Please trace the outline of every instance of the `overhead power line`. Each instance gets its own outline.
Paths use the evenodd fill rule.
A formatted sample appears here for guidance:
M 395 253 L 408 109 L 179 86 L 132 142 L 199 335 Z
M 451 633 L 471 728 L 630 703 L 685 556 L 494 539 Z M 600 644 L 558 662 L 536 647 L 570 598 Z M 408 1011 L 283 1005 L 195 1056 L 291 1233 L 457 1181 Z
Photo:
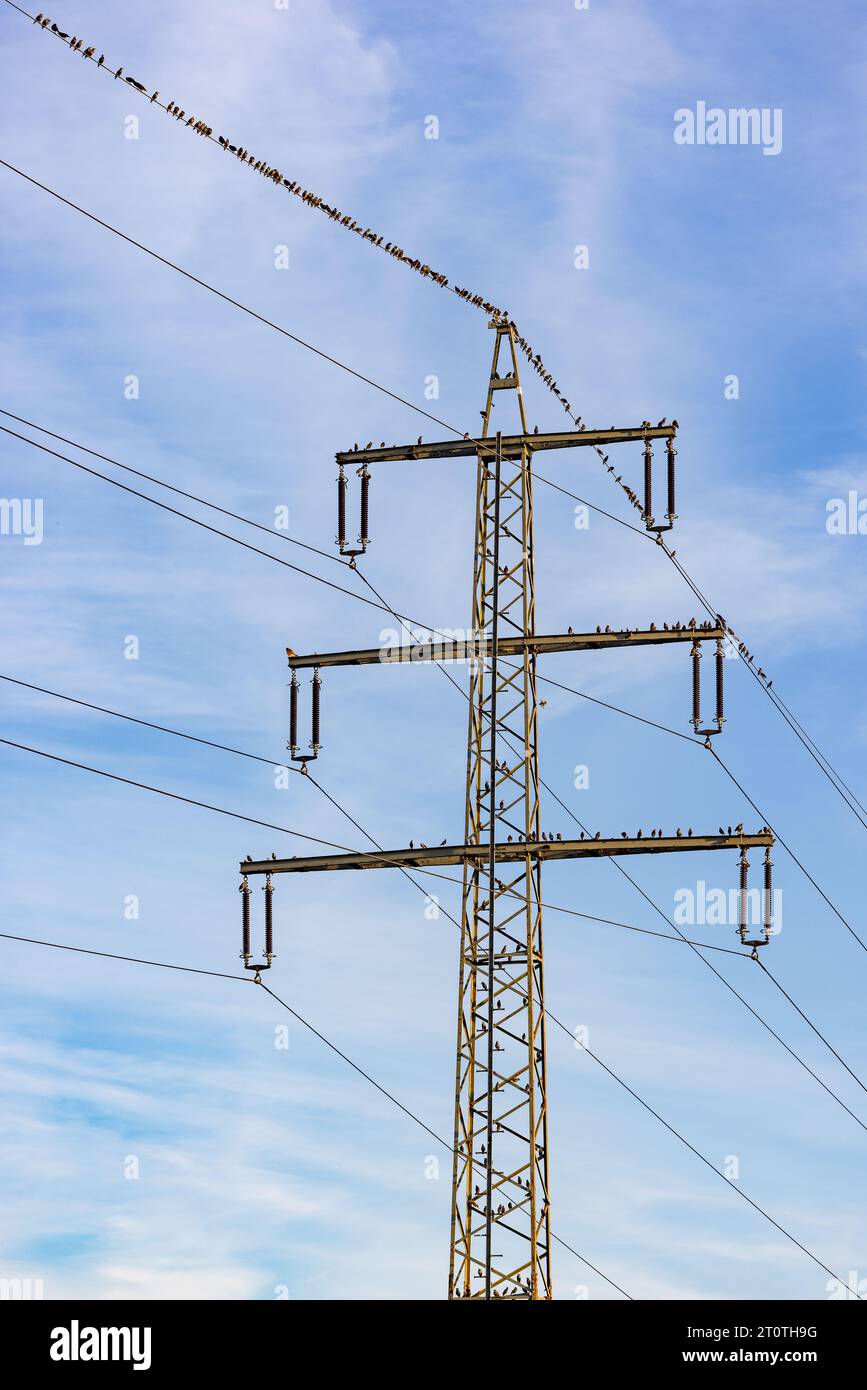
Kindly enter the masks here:
M 260 981 L 262 988 L 298 1022 L 403 1113 L 439 1143 L 452 1152 L 451 1145 L 434 1130 L 415 1112 L 405 1105 L 394 1095 L 287 1002 Z M 188 973 L 255 984 L 251 976 L 243 976 L 145 958 L 139 958 L 4 932 L 0 932 L 0 938 L 70 952 Z M 552 1238 L 618 1292 L 631 1301 L 631 1296 L 620 1286 L 566 1241 L 552 1232 Z
M 463 432 L 356 370 L 287 330 L 141 243 L 1 158 L 0 164 L 59 201 L 229 303 L 305 348 L 403 404 L 417 413 L 441 425 L 459 438 Z M 858 809 L 861 804 L 803 728 L 771 688 L 772 682 L 762 680 L 740 648 L 742 644 L 738 640 L 738 653 L 745 664 L 827 779 L 862 825 L 867 829 L 867 813 L 863 814 Z M 710 615 L 714 618 L 716 611 L 666 544 L 660 535 L 656 541 Z M 608 513 L 603 513 L 644 537 L 648 534 Z M 551 483 L 558 490 L 581 501 L 575 493 Z M 567 403 L 567 412 L 577 424 L 581 417 L 575 417 Z M 539 474 L 541 482 L 550 482 Z
M 835 915 L 849 932 L 863 950 L 867 951 L 867 944 L 827 895 L 813 876 L 783 838 L 775 831 L 776 838 L 823 899 Z M 710 749 L 721 768 L 741 793 L 752 808 L 760 815 L 758 807 L 742 785 L 714 749 Z
M 508 320 L 508 312 L 487 300 L 484 296 L 458 287 L 450 282 L 448 277 L 408 254 L 395 243 L 387 242 L 383 245 L 383 238 L 348 215 L 344 215 L 320 196 L 303 188 L 298 181 L 284 177 L 278 169 L 263 159 L 256 160 L 243 146 L 231 142 L 223 136 L 214 137 L 212 128 L 201 118 L 197 119 L 190 115 L 185 125 L 194 129 L 196 133 L 230 152 L 255 171 L 296 196 L 306 205 L 322 212 L 331 220 L 339 223 L 377 248 L 384 251 L 441 287 L 449 289 L 458 297 L 497 319 Z M 867 829 L 867 812 L 803 728 L 778 697 L 774 698 L 768 681 L 765 677 L 763 686 L 785 720 L 835 789 L 862 825 Z M 534 370 L 574 422 L 580 426 L 580 416 L 576 416 L 570 404 L 558 387 L 551 373 L 546 370 L 539 353 L 534 353 L 532 347 L 523 336 L 516 333 L 516 342 Z M 116 69 L 106 68 L 103 54 L 97 61 L 95 45 L 83 49 L 83 40 L 72 37 L 44 18 L 41 27 L 95 65 L 98 69 L 118 78 L 125 72 L 122 66 Z M 286 335 L 364 381 L 439 423 L 443 422 L 367 377 L 293 335 Z M 67 200 L 60 198 L 67 204 L 168 265 L 224 298 L 230 298 L 181 268 Z M 179 120 L 187 116 L 173 100 L 165 104 L 159 100 L 159 91 L 148 92 L 147 86 L 127 73 L 124 80 L 132 89 Z M 698 588 L 659 535 L 659 541 L 669 558 L 692 589 L 698 594 Z M 56 197 L 62 197 L 10 164 L 5 166 Z M 37 19 L 12 0 L 5 0 L 8 5 L 33 22 Z M 621 480 L 617 479 L 630 501 L 640 510 L 640 505 Z M 254 313 L 234 300 L 229 300 L 246 312 Z M 263 321 L 274 327 L 278 326 L 256 314 Z M 445 426 L 456 433 L 455 427 Z M 601 458 L 603 452 L 597 448 Z
M 273 759 L 132 715 L 5 674 L 0 672 L 0 679 L 12 685 L 54 698 L 80 707 L 219 751 L 263 764 L 271 768 L 282 767 L 297 776 L 301 776 L 300 770 Z M 684 945 L 684 938 L 601 917 L 549 902 L 542 905 L 549 910 L 598 924 L 608 925 Z M 315 779 L 309 772 L 303 780 L 314 787 L 378 849 L 383 848 L 351 813 Z M 427 868 L 419 868 L 417 872 L 459 887 L 461 879 Z M 749 959 L 743 952 L 709 943 L 695 942 L 704 949 L 731 955 L 741 960 Z M 400 868 L 411 884 L 427 897 L 427 890 L 405 870 Z M 458 927 L 458 921 L 443 908 L 443 913 Z M 238 815 L 232 811 L 224 811 L 228 815 Z M 285 833 L 295 833 L 286 828 Z
M 350 571 L 354 568 L 349 561 L 288 534 L 258 522 L 244 515 L 222 506 L 149 473 L 142 471 L 5 409 L 0 408 L 0 414 L 102 461 L 232 519 L 265 533 L 272 539 L 277 539 L 316 554 Z
M 776 1032 L 767 1022 L 730 984 L 726 979 L 715 970 L 707 959 L 703 961 L 729 990 L 780 1044 L 808 1073 L 862 1128 L 867 1129 L 863 1122 L 845 1103 Z M 611 863 L 663 920 L 669 926 L 674 926 L 677 936 L 667 939 L 679 940 L 684 944 L 689 944 L 696 955 L 709 948 L 703 943 L 690 941 L 671 920 L 668 916 L 616 859 L 611 859 Z M 778 834 L 775 830 L 777 838 L 798 868 L 802 871 L 847 928 L 860 943 L 860 938 L 854 930 L 809 873 L 801 861 Z M 545 780 L 540 777 L 540 783 L 575 822 L 585 834 L 590 835 L 588 827 L 584 825 L 567 804 L 559 797 Z M 704 745 L 665 726 L 657 724 L 640 716 L 632 715 L 632 717 L 677 737 L 686 738 L 691 745 L 703 749 Z M 458 693 L 466 702 L 469 698 L 468 694 L 451 676 L 446 666 L 436 663 Z M 581 692 L 554 680 L 539 677 L 549 683 L 577 695 L 590 699 Z M 723 769 L 742 793 L 743 789 L 733 776 L 715 750 L 711 747 L 715 757 Z M 814 1025 L 810 1023 L 811 1028 L 828 1046 L 833 1055 L 842 1061 L 838 1054 Z M 748 796 L 749 803 L 770 829 L 774 829 L 766 817 Z M 382 594 L 371 585 L 373 592 L 387 606 L 387 601 Z M 621 713 L 629 713 L 608 705 L 607 707 Z M 510 740 L 508 733 L 504 732 L 503 736 L 508 744 Z M 855 1076 L 847 1064 L 843 1063 L 845 1069 Z M 566 909 L 554 908 L 555 911 L 569 911 Z M 802 1011 L 798 1008 L 798 1012 L 808 1021 Z M 770 979 L 774 979 L 770 972 L 766 972 Z M 854 1077 L 861 1085 L 860 1078 Z M 738 956 L 740 952 L 731 952 Z
M 325 580 L 304 570 L 300 570 L 298 566 L 293 566 L 266 552 L 260 550 L 256 547 L 249 546 L 246 542 L 241 541 L 220 530 L 211 527 L 195 518 L 190 517 L 186 514 L 167 506 L 156 499 L 150 498 L 145 494 L 139 492 L 135 489 L 130 488 L 114 479 L 112 479 L 106 475 L 90 468 L 86 465 L 60 454 L 37 441 L 30 440 L 14 431 L 10 430 L 4 426 L 0 426 L 0 430 L 3 430 L 24 442 L 30 444 L 34 447 L 54 457 L 60 458 L 85 472 L 90 473 L 104 480 L 109 482 L 125 491 L 131 492 L 134 495 L 148 501 L 152 502 L 157 506 L 184 518 L 192 521 L 196 524 L 205 527 L 205 529 L 213 531 L 217 534 L 228 539 L 237 541 L 236 543 L 264 555 L 268 558 L 274 559 L 278 563 L 286 565 L 291 569 L 294 569 L 332 587 L 337 588 L 353 597 L 359 598 L 361 602 L 370 603 L 370 600 L 365 600 L 362 596 L 354 594 L 349 590 L 343 589 L 342 586 L 331 585 L 330 581 Z M 599 701 L 595 701 L 593 697 L 585 696 L 583 692 L 578 691 L 559 682 L 551 681 L 550 683 L 558 686 L 562 689 L 604 705 L 608 708 L 617 712 L 645 723 L 678 737 L 684 738 L 692 744 L 694 740 L 685 735 L 679 734 L 678 731 L 672 730 L 664 726 L 657 724 L 653 721 L 645 719 L 641 716 L 631 714 L 605 702 Z M 787 851 L 821 894 L 824 899 L 847 928 L 858 943 L 865 949 L 867 949 L 860 937 L 827 897 L 823 891 L 802 864 L 783 841 L 782 842 Z M 791 1052 L 787 1045 L 761 1017 L 752 1008 L 729 984 L 722 976 L 718 976 L 726 985 L 741 1001 L 754 1015 L 772 1034 L 787 1050 Z M 830 1094 L 834 1095 L 821 1079 L 816 1076 L 805 1063 L 792 1051 L 792 1054 L 814 1077 L 824 1089 L 828 1090 Z M 390 613 L 400 621 L 407 621 L 388 606 L 383 599 L 379 604 L 374 605 Z M 543 783 L 548 791 L 553 795 L 558 802 L 576 821 L 580 826 L 581 824 L 571 811 L 547 785 Z M 746 797 L 744 790 L 729 771 L 714 750 L 712 750 L 719 763 Z M 642 891 L 628 873 L 616 861 L 612 861 L 617 869 L 635 886 L 638 891 Z M 686 942 L 685 935 L 675 928 L 678 932 L 679 937 Z M 758 809 L 749 797 L 746 798 L 755 809 Z M 713 969 L 709 961 L 702 957 L 709 968 Z M 667 924 L 670 924 L 668 917 L 663 914 L 659 914 L 663 916 Z M 694 946 L 690 947 L 699 955 L 698 949 Z M 454 680 L 452 683 L 460 690 L 461 689 Z M 581 828 L 585 830 L 585 834 L 587 828 L 582 825 Z M 659 911 L 655 904 L 652 905 Z M 851 1115 L 854 1112 L 848 1111 Z M 835 1095 L 834 1098 L 840 1100 Z M 166 793 L 168 796 L 173 794 Z M 295 833 L 290 831 L 286 833 Z M 112 775 L 110 774 L 101 774 L 104 775 Z M 838 1102 L 842 1105 L 842 1101 Z M 844 1104 L 844 1108 L 848 1109 Z M 462 695 L 465 692 L 461 691 Z M 353 821 L 353 824 L 358 824 Z M 853 1115 L 853 1118 L 858 1118 Z M 860 1124 L 862 1122 L 856 1121 Z
M 78 770 L 87 772 L 118 783 L 138 788 L 169 799 L 269 829 L 333 849 L 346 851 L 346 847 L 313 835 L 236 812 L 133 779 L 6 738 L 0 738 L 0 745 L 8 746 Z
M 7 161 L 0 159 L 0 165 L 7 169 L 80 214 L 229 304 L 351 376 L 446 429 L 460 437 L 461 431 L 320 348 L 310 343 L 199 277 L 68 199 Z
M 293 565 L 277 556 L 250 544 L 183 511 L 170 507 L 145 493 L 130 487 L 109 476 L 16 431 L 0 424 L 0 430 L 59 461 L 65 462 L 94 478 L 108 483 L 179 518 L 187 521 L 258 555 L 334 589 L 364 604 L 386 612 L 407 629 L 411 624 L 430 632 L 434 637 L 449 637 L 447 633 L 408 615 L 400 613 L 389 604 L 360 569 L 341 562 L 345 568 L 350 568 L 377 598 L 376 602 L 301 567 Z M 540 674 L 537 679 L 603 708 L 692 743 L 695 739 L 645 717 Z M 176 488 L 162 480 L 143 473 L 71 440 L 64 440 L 73 446 L 130 472 L 146 478 L 158 485 L 168 488 L 216 510 L 225 512 L 223 508 Z M 59 439 L 65 438 L 41 426 L 24 421 L 30 426 Z M 225 513 L 254 527 L 259 524 L 233 513 Z M 440 661 L 435 661 L 457 688 L 461 689 Z M 330 559 L 338 559 L 310 546 L 304 546 Z M 0 413 L 20 420 L 10 412 L 0 409 Z M 294 539 L 292 543 L 300 545 L 306 544 Z M 282 535 L 283 540 L 292 539 Z
M 332 848 L 345 848 L 313 837 L 186 797 L 68 759 L 7 739 L 0 739 L 0 743 L 85 771 L 106 777 L 111 780 L 166 796 L 173 799 L 252 823 L 265 826 L 300 838 L 311 839 Z M 724 1177 L 715 1166 L 635 1092 L 594 1053 L 585 1047 L 585 1051 L 671 1133 L 676 1137 L 707 1166 L 725 1181 L 735 1191 L 815 1262 L 835 1278 L 837 1277 L 810 1251 L 798 1241 L 745 1193 L 743 1189 Z M 573 1032 L 546 1007 L 546 1014 L 558 1028 L 574 1040 Z
M 742 1187 L 724 1174 L 682 1134 L 672 1126 L 644 1099 L 586 1046 L 582 1049 L 640 1105 L 663 1125 L 665 1129 L 677 1138 L 707 1167 L 720 1178 L 751 1207 L 760 1214 L 815 1264 L 842 1285 L 843 1281 L 817 1256 L 746 1193 Z M 559 1024 L 571 1036 L 573 1036 L 565 1025 Z
M 143 85 L 134 79 L 128 78 L 128 81 L 131 81 L 133 86 L 138 86 L 139 90 L 144 90 Z M 71 45 L 72 49 L 76 49 L 76 47 L 81 50 L 81 42 L 78 42 L 78 40 L 71 40 Z M 490 1165 L 488 1171 L 488 1189 L 489 1201 L 490 1199 Z M 493 861 L 492 863 L 492 887 L 490 887 L 490 892 L 492 892 L 492 898 L 493 896 Z M 492 815 L 492 822 L 495 815 L 495 810 L 493 810 L 493 797 L 492 800 L 492 812 L 489 813 Z M 799 1248 L 802 1248 L 807 1255 L 811 1253 L 805 1249 L 807 1248 L 802 1246 L 804 1245 L 799 1245 Z M 276 171 L 273 170 L 267 170 L 268 178 Z M 556 395 L 560 397 L 560 392 L 556 392 L 556 386 L 554 386 L 553 390 Z M 774 1223 L 778 1230 L 784 1230 L 780 1225 L 779 1227 L 777 1222 Z M 92 56 L 93 50 L 89 50 L 89 53 L 86 53 L 85 56 Z M 68 39 L 68 36 L 61 33 L 60 38 Z M 118 70 L 115 74 L 115 76 L 119 76 L 121 74 L 121 70 Z M 499 317 L 500 315 L 500 311 L 496 309 L 496 316 Z M 490 1229 L 490 1215 L 488 1215 L 488 1219 L 489 1231 Z M 157 93 L 154 93 L 154 97 L 150 100 L 156 100 Z M 203 131 L 203 133 L 207 133 L 207 135 L 210 135 L 210 129 L 207 131 Z M 525 343 L 521 340 L 521 346 L 525 348 Z M 565 409 L 569 410 L 568 403 L 565 405 Z M 57 33 L 57 27 L 55 24 L 53 27 Z M 497 485 L 499 485 L 499 477 L 497 477 Z M 201 122 L 197 122 L 197 126 L 201 125 Z M 490 1122 L 489 1124 L 489 1138 L 490 1136 Z M 399 259 L 404 259 L 403 254 Z M 153 790 L 153 788 L 147 788 L 147 790 Z M 763 1215 L 767 1215 L 767 1213 L 763 1211 Z M 534 1296 L 535 1294 L 535 1282 L 534 1284 Z M 696 728 L 697 726 L 697 715 L 696 717 Z M 817 1258 L 811 1255 L 810 1258 Z M 823 1266 L 823 1268 L 827 1269 L 827 1266 Z M 827 1271 L 831 1274 L 831 1269 Z M 496 577 L 495 579 L 495 588 L 496 586 Z M 496 677 L 495 679 L 495 688 L 496 686 Z M 321 200 L 317 200 L 317 202 L 321 202 Z M 75 204 L 71 204 L 71 206 L 75 206 Z M 135 245 L 139 245 L 139 243 L 135 243 Z M 755 1208 L 760 1210 L 761 1212 L 761 1208 Z M 799 1244 L 797 1240 L 795 1244 Z M 631 1091 L 631 1094 L 636 1094 Z M 496 661 L 496 654 L 495 656 L 495 663 Z M 784 1232 L 785 1235 L 789 1233 Z M 367 377 L 362 379 L 368 379 Z M 721 722 L 721 716 L 720 718 L 720 724 Z M 29 751 L 33 751 L 30 748 Z M 493 932 L 493 926 L 492 928 L 492 934 Z M 643 1101 L 642 1104 L 646 1104 Z M 490 1158 L 489 1160 L 489 1166 L 490 1164 Z M 434 278 L 439 278 L 438 276 Z M 485 307 L 490 307 L 489 305 Z M 333 360 L 332 358 L 328 360 Z M 21 746 L 20 744 L 16 746 Z M 656 1113 L 655 1111 L 651 1113 Z M 755 1203 L 751 1205 L 756 1205 Z M 427 270 L 427 267 L 424 269 Z M 514 370 L 517 371 L 517 368 Z M 642 1099 L 637 1097 L 635 1098 Z M 171 105 L 170 108 L 171 111 Z M 492 853 L 493 856 L 493 850 Z M 659 1118 L 659 1116 L 656 1117 Z M 674 1133 L 674 1131 L 671 1132 Z M 101 64 L 101 59 L 100 62 Z M 257 167 L 258 169 L 258 164 Z M 285 182 L 287 181 L 282 181 Z M 332 210 L 327 210 L 330 211 Z M 102 224 L 105 225 L 107 224 Z M 125 238 L 128 239 L 130 238 Z M 72 460 L 67 460 L 70 461 Z M 621 480 L 616 480 L 619 481 Z M 172 509 L 167 509 L 170 510 Z M 493 759 L 493 754 L 492 757 Z M 93 769 L 88 769 L 91 770 Z M 139 784 L 142 785 L 144 784 Z M 209 808 L 212 809 L 214 808 Z M 493 941 L 493 936 L 492 939 Z M 772 1218 L 767 1218 L 770 1219 Z
M 839 1279 L 823 1262 L 745 1193 L 743 1189 L 727 1178 L 687 1140 L 594 1053 L 584 1046 L 584 1051 L 643 1107 L 683 1144 L 799 1249 L 833 1278 Z M 260 981 L 261 988 L 319 1040 L 410 1119 L 450 1152 L 454 1151 L 453 1146 L 341 1049 L 268 986 Z M 248 977 L 145 958 L 140 958 L 0 931 L 0 938 L 70 952 L 182 972 L 249 983 L 253 982 Z M 627 1298 L 631 1296 L 572 1246 L 552 1232 L 553 1239 Z M 552 1020 L 572 1037 L 571 1031 L 557 1019 Z
M 200 967 L 192 967 L 146 958 L 138 958 L 123 954 L 76 946 L 69 943 L 63 943 L 0 931 L 0 938 L 74 953 L 121 961 L 176 971 L 238 981 L 245 983 L 254 983 L 252 977 L 211 970 Z
M 148 502 L 152 505 L 278 564 L 369 606 L 382 610 L 382 606 L 334 582 L 283 559 L 185 512 L 179 510 L 79 461 L 60 453 L 1 424 L 0 430 L 42 452 L 67 463 L 79 470 L 108 483 L 123 491 Z
M 610 862 L 662 919 L 669 926 L 673 926 L 677 935 L 736 999 L 745 1007 L 750 1014 L 783 1048 L 866 1133 L 867 1126 L 834 1091 L 775 1030 L 767 1021 L 702 953 L 701 945 L 692 943 L 680 929 L 621 864 L 613 857 Z M 567 804 L 543 780 L 542 784 L 566 812 L 586 834 L 587 828 Z M 827 1043 L 822 1034 L 812 1025 L 814 1033 Z M 827 1044 L 831 1052 L 840 1060 L 838 1054 Z M 766 970 L 769 978 L 773 979 L 772 973 Z M 851 1075 L 856 1075 L 846 1066 Z M 798 1010 L 807 1022 L 806 1016 Z
M 169 735 L 273 767 L 280 765 L 277 761 L 159 724 L 0 673 L 0 679 L 8 683 Z M 742 952 L 701 942 L 694 942 L 681 931 L 616 860 L 612 862 L 669 927 L 673 925 L 676 935 L 651 932 L 646 929 L 580 912 L 557 904 L 543 902 L 542 906 L 553 911 L 687 945 L 699 956 L 701 951 L 712 950 L 745 959 Z M 840 1098 L 776 1032 L 766 1021 L 709 962 L 705 962 L 714 974 L 783 1047 L 862 1128 L 867 1128 Z M 867 1091 L 860 1079 L 791 997 L 787 995 L 771 973 L 766 970 L 766 974 L 859 1085 Z M 308 773 L 305 778 L 368 839 L 378 848 L 382 847 L 345 807 Z M 232 811 L 216 807 L 129 779 L 118 778 L 141 788 L 246 821 L 252 819 Z M 542 784 L 586 834 L 587 828 L 547 784 Z M 449 875 L 421 869 L 423 873 L 460 887 L 460 881 Z M 71 763 L 78 769 L 113 778 L 114 774 L 79 763 Z M 401 869 L 411 884 L 426 896 L 428 891 L 407 872 Z M 286 827 L 270 826 L 291 835 L 300 834 Z M 47 757 L 56 757 L 41 750 L 26 749 Z M 457 919 L 442 909 L 456 927 L 460 927 Z M 334 848 L 348 849 L 326 841 L 316 841 Z M 12 744 L 22 750 L 26 745 Z M 298 775 L 297 769 L 289 768 Z

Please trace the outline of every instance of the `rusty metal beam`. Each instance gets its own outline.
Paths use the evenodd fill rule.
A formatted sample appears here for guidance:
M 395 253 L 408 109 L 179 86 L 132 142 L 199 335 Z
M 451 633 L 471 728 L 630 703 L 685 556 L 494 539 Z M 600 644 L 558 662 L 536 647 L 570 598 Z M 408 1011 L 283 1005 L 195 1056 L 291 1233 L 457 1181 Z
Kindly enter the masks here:
M 626 442 L 642 443 L 646 440 L 675 439 L 678 426 L 673 425 L 599 430 L 577 430 L 547 433 L 529 433 L 502 436 L 502 455 L 504 459 L 519 459 L 524 448 L 536 451 L 594 446 L 603 447 Z M 472 457 L 489 454 L 493 458 L 493 438 L 489 436 L 374 448 L 355 449 L 335 454 L 337 463 L 346 466 L 353 464 Z M 512 383 L 502 379 L 501 386 Z
M 775 843 L 773 833 L 763 829 L 755 833 L 737 833 L 730 835 L 686 835 L 655 838 L 648 837 L 516 842 L 497 842 L 495 860 L 499 863 L 520 862 L 529 856 L 537 862 L 653 853 L 711 851 L 731 849 L 771 847 Z M 482 866 L 489 854 L 489 846 L 485 843 L 472 845 L 451 845 L 273 859 L 262 861 L 244 860 L 239 867 L 241 874 L 248 875 L 387 868 L 423 869 L 469 864 Z
M 537 635 L 499 638 L 497 653 L 501 656 L 522 656 L 526 652 L 542 655 L 559 652 L 606 649 L 644 645 L 726 639 L 726 630 L 722 626 L 710 625 L 706 627 L 682 627 L 676 630 L 635 629 L 598 633 Z M 491 658 L 493 644 L 481 636 L 477 641 L 469 640 L 444 640 L 397 647 L 382 647 L 333 653 L 296 654 L 292 649 L 287 649 L 287 658 L 290 669 L 378 664 L 398 664 Z

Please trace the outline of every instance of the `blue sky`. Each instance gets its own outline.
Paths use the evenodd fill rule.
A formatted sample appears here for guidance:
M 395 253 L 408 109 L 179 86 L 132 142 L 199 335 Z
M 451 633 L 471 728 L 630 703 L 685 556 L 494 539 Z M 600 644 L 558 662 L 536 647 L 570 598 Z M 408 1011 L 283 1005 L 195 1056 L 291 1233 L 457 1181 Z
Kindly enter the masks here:
M 748 643 L 791 708 L 856 792 L 865 788 L 865 536 L 828 536 L 827 501 L 867 490 L 864 439 L 865 24 L 860 7 L 609 3 L 347 4 L 154 4 L 144 11 L 58 1 L 51 16 L 131 72 L 449 275 L 506 305 L 589 425 L 679 419 L 678 557 Z M 47 1296 L 435 1298 L 445 1294 L 450 1175 L 425 1176 L 433 1142 L 262 994 L 236 984 L 7 943 L 2 943 L 3 1276 L 43 1277 Z M 334 452 L 360 440 L 431 438 L 433 425 L 239 313 L 3 170 L 4 408 L 267 524 L 288 505 L 293 535 L 329 550 L 334 535 Z M 480 316 L 223 156 L 10 11 L 3 13 L 5 159 L 314 344 L 467 430 L 483 404 L 493 338 Z M 44 499 L 43 544 L 3 535 L 3 673 L 281 760 L 288 726 L 284 651 L 376 645 L 386 616 L 174 518 L 4 436 L 2 495 Z M 550 912 L 546 922 L 548 1005 L 720 1169 L 737 1155 L 740 1185 L 836 1272 L 867 1279 L 867 1234 L 860 1191 L 866 1136 L 684 947 Z M 245 854 L 294 853 L 301 842 L 2 747 L 4 931 L 230 972 L 238 968 L 237 863 Z M 826 1277 L 554 1029 L 549 1040 L 553 1229 L 636 1297 L 827 1298 Z M 374 874 L 279 881 L 274 989 L 439 1132 L 451 1131 L 457 934 L 400 876 Z M 466 707 L 433 669 L 328 672 L 318 779 L 383 845 L 461 835 Z M 541 774 L 593 829 L 756 822 L 740 795 L 702 751 L 550 687 L 541 725 Z M 301 778 L 277 791 L 270 769 L 0 684 L 6 737 L 314 835 L 361 848 L 360 834 Z M 748 675 L 731 662 L 721 756 L 863 937 L 862 830 Z M 469 624 L 473 470 L 457 462 L 384 468 L 372 483 L 372 545 L 363 570 L 392 603 L 432 626 Z M 696 603 L 661 553 L 600 516 L 576 531 L 571 499 L 536 487 L 539 629 L 688 620 Z M 864 953 L 780 848 L 775 853 L 785 917 L 766 964 L 862 1075 Z M 649 651 L 553 657 L 545 674 L 688 733 L 687 651 Z M 714 965 L 862 1118 L 864 1096 L 754 965 L 717 954 Z M 545 901 L 657 930 L 664 924 L 610 865 L 570 863 L 545 873 Z M 697 104 L 780 108 L 783 149 L 675 145 L 674 111 Z M 736 883 L 733 856 L 633 859 L 628 869 L 669 914 L 679 888 Z M 539 471 L 631 521 L 632 511 L 587 450 L 546 457 Z M 605 1283 L 560 1248 L 554 1265 L 556 1296 L 612 1297 Z M 542 429 L 560 427 L 563 413 L 530 377 L 527 410 Z M 274 538 L 271 551 L 335 580 L 346 576 Z M 731 928 L 697 927 L 701 940 L 731 946 Z M 566 815 L 552 802 L 543 819 L 565 833 Z M 638 487 L 640 455 L 617 458 Z M 589 789 L 572 788 L 576 764 L 590 767 Z M 289 1050 L 275 1048 L 275 1027 L 290 1022 Z M 575 246 L 589 247 L 589 270 L 574 268 Z

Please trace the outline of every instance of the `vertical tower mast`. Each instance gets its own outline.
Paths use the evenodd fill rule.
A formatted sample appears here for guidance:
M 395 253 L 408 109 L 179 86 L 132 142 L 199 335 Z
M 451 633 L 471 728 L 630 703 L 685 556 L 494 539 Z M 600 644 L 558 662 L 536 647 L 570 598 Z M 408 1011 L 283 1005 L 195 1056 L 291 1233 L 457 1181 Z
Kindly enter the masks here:
M 529 853 L 496 875 L 494 855 L 489 866 L 468 859 L 464 864 L 455 1102 L 455 1145 L 450 1273 L 450 1297 L 551 1298 L 541 890 L 539 861 Z M 528 643 L 518 659 L 498 658 L 496 640 L 535 636 L 535 607 L 531 449 L 524 443 L 517 458 L 502 458 L 498 434 L 490 447 L 478 449 L 472 634 L 489 658 L 476 661 L 471 669 L 465 816 L 465 844 L 484 845 L 507 838 L 530 845 L 540 840 L 537 729 L 536 656 Z M 496 337 L 481 438 L 489 439 L 496 391 L 513 391 L 517 398 L 520 433 L 526 440 L 527 430 L 513 326 L 494 321 Z M 500 375 L 501 350 L 506 348 L 507 371 Z

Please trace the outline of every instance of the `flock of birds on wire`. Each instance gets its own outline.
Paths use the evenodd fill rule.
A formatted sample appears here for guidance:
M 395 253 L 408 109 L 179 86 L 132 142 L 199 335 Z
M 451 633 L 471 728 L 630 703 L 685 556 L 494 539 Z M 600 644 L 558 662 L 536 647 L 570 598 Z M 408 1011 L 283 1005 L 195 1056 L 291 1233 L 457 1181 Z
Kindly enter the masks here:
M 639 828 L 633 838 L 640 840 L 644 838 L 655 839 L 667 838 L 661 828 L 652 828 L 648 834 L 643 828 Z M 744 827 L 742 822 L 734 826 L 719 827 L 719 834 L 730 838 L 744 834 Z M 562 833 L 552 833 L 540 831 L 541 842 L 552 843 L 563 842 Z M 579 837 L 579 842 L 588 841 L 599 841 L 603 838 L 600 831 L 591 834 L 582 830 Z M 694 833 L 691 826 L 684 832 L 681 827 L 677 827 L 674 838 L 692 838 Z M 408 848 L 412 849 L 429 850 L 427 842 L 410 840 Z M 507 843 L 526 843 L 521 840 L 515 841 L 510 833 L 507 837 Z M 769 826 L 763 826 L 757 834 L 770 834 Z M 628 832 L 624 830 L 620 832 L 620 839 L 630 839 Z M 498 806 L 501 812 L 507 810 L 502 799 Z M 440 843 L 440 848 L 446 846 L 448 840 L 444 838 Z M 484 791 L 489 790 L 486 784 Z
M 284 177 L 278 168 L 254 157 L 245 147 L 230 142 L 226 136 L 216 136 L 219 146 L 261 175 L 299 197 L 305 204 L 322 212 L 332 220 L 380 248 L 424 277 L 452 291 L 461 299 L 515 330 L 514 341 L 548 390 L 559 400 L 579 431 L 587 429 L 580 416 L 573 415 L 571 406 L 538 353 L 517 330 L 506 309 L 502 309 L 478 294 L 451 284 L 448 277 L 417 258 L 412 258 L 398 245 L 384 239 L 369 227 L 365 227 L 296 181 Z M 47 16 L 39 12 L 32 23 L 63 41 L 70 49 L 101 68 L 106 67 L 105 55 L 101 52 L 97 58 L 95 45 L 84 46 L 84 40 L 63 30 Z M 159 101 L 159 90 L 150 93 L 150 104 L 159 104 L 171 116 L 205 138 L 214 138 L 213 128 L 200 118 L 190 115 L 173 100 L 165 104 Z M 644 521 L 649 520 L 640 499 L 615 471 L 601 447 L 594 444 L 595 450 L 609 473 Z M 120 67 L 105 69 L 145 96 L 151 89 Z M 754 668 L 754 657 L 729 627 L 741 656 Z M 760 668 L 754 669 L 770 691 L 772 683 Z M 661 429 L 667 423 L 664 417 L 656 426 Z M 651 423 L 645 419 L 642 427 L 649 428 Z M 671 426 L 677 429 L 677 421 L 672 419 Z M 657 536 L 658 543 L 663 544 L 662 536 Z M 676 552 L 672 550 L 668 554 L 673 558 Z

